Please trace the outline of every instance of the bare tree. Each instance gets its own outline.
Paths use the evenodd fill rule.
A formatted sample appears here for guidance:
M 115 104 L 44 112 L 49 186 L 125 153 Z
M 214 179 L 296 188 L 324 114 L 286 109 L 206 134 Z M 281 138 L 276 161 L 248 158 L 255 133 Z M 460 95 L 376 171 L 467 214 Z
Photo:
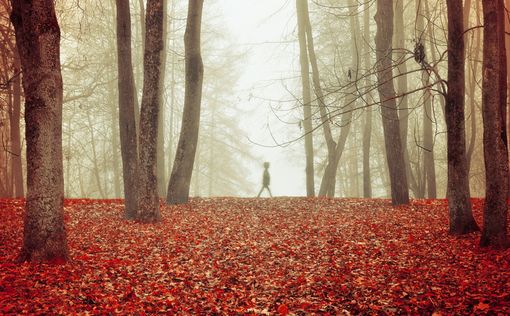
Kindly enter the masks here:
M 139 161 L 140 165 L 139 174 L 139 194 L 137 219 L 143 222 L 160 222 L 159 199 L 157 177 L 157 171 L 158 117 L 161 100 L 160 87 L 161 89 L 161 63 L 163 47 L 163 16 L 165 0 L 148 0 L 146 14 L 146 26 L 144 62 L 144 79 L 140 123 L 140 150 Z
M 370 150 L 371 144 L 372 122 L 372 109 L 366 109 L 362 139 L 363 153 L 363 196 L 366 198 L 372 198 L 372 190 L 370 166 Z M 364 50 L 364 69 L 370 69 L 370 48 L 368 43 L 370 42 L 370 3 L 366 0 L 364 7 L 364 14 L 363 18 L 364 30 L 363 28 L 364 44 L 363 46 Z M 370 95 L 370 87 L 369 78 L 367 75 L 365 82 L 365 94 L 368 98 Z
M 314 158 L 312 130 L 313 129 L 312 124 L 311 95 L 309 73 L 309 63 L 307 49 L 307 41 L 306 37 L 307 21 L 308 4 L 307 0 L 296 0 L 296 4 L 298 25 L 298 35 L 300 50 L 301 78 L 303 99 L 303 122 L 305 145 L 306 167 L 306 186 L 307 196 L 312 198 L 315 194 L 314 181 Z
M 125 203 L 125 217 L 129 219 L 135 219 L 138 207 L 138 146 L 136 129 L 135 110 L 135 94 L 131 47 L 131 23 L 129 1 L 116 0 L 117 14 L 117 38 L 118 72 L 119 106 L 119 127 L 123 168 L 124 189 Z
M 203 0 L 189 0 L 187 22 L 184 40 L 185 44 L 185 94 L 184 107 L 180 135 L 172 171 L 167 192 L 167 204 L 173 204 L 186 203 L 189 198 L 189 190 L 197 146 L 200 120 L 200 111 L 202 94 L 203 74 L 203 64 L 201 54 L 200 41 Z
M 62 150 L 62 112 L 63 88 L 60 59 L 60 30 L 55 11 L 54 0 L 41 0 L 27 1 L 13 0 L 11 19 L 14 26 L 23 75 L 23 87 L 25 94 L 25 124 L 31 128 L 26 128 L 27 158 L 27 195 L 23 242 L 20 257 L 20 261 L 50 261 L 61 263 L 68 259 L 68 252 L 66 234 L 64 223 L 63 200 L 64 192 Z
M 422 191 L 427 190 L 427 198 L 436 198 L 437 196 L 435 168 L 434 153 L 433 116 L 432 102 L 433 98 L 432 91 L 432 87 L 430 87 L 430 74 L 427 70 L 422 73 L 422 86 L 425 87 L 423 93 L 423 170 Z M 421 0 L 416 0 L 417 11 L 416 23 L 418 35 L 417 44 L 417 49 L 422 49 L 425 53 L 426 34 L 425 29 L 423 4 Z
M 404 25 L 405 11 L 404 0 L 395 0 L 394 3 L 395 12 L 394 17 L 394 26 L 395 32 L 394 41 L 395 45 L 394 54 L 397 66 L 397 74 L 396 78 L 397 88 L 398 115 L 399 119 L 400 133 L 402 147 L 406 169 L 406 174 L 408 182 L 410 188 L 416 196 L 420 195 L 418 188 L 417 182 L 413 173 L 411 166 L 408 147 L 409 119 L 409 97 L 408 93 L 409 88 L 408 79 L 408 66 L 406 61 L 405 36 L 405 23 Z
M 351 59 L 352 57 L 351 67 L 348 75 L 352 81 L 349 85 L 349 90 L 345 99 L 345 113 L 342 114 L 341 119 L 341 126 L 340 131 L 333 155 L 333 160 L 329 160 L 321 183 L 320 191 L 320 195 L 326 195 L 333 198 L 335 192 L 336 176 L 339 162 L 343 154 L 345 147 L 352 125 L 353 108 L 355 108 L 356 96 L 356 86 L 355 82 L 358 80 L 359 66 L 358 64 L 359 54 L 358 48 L 359 44 L 359 21 L 357 15 L 357 8 L 352 0 L 349 1 L 350 13 L 349 11 L 351 34 Z
M 506 71 L 505 27 L 504 16 L 505 9 L 503 0 L 483 0 L 484 32 L 482 101 L 484 132 L 483 136 L 486 177 L 486 197 L 484 209 L 484 223 L 480 245 L 484 247 L 490 247 L 501 249 L 510 247 L 507 229 L 509 171 L 506 131 L 507 76 Z
M 462 0 L 447 0 L 448 18 L 448 89 L 446 100 L 445 116 L 447 128 L 448 181 L 447 194 L 449 210 L 450 226 L 449 233 L 457 235 L 468 233 L 479 229 L 473 217 L 470 199 L 469 182 L 466 153 L 464 117 L 465 67 L 463 12 Z
M 377 0 L 377 12 L 375 16 L 375 20 L 377 24 L 377 31 L 375 39 L 376 47 L 378 90 L 380 98 L 382 119 L 387 159 L 390 179 L 392 202 L 394 205 L 405 204 L 409 203 L 409 199 L 408 184 L 406 176 L 406 168 L 404 160 L 404 154 L 401 142 L 399 120 L 397 110 L 395 90 L 393 81 L 392 60 L 393 14 L 392 0 Z

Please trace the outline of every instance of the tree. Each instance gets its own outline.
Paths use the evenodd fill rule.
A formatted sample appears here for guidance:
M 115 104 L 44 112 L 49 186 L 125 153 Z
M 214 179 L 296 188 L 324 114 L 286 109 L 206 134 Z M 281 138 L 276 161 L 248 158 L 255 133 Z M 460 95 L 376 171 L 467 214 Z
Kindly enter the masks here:
M 432 87 L 430 87 L 430 75 L 428 71 L 424 71 L 421 80 L 424 88 L 423 95 L 423 170 L 422 191 L 425 191 L 425 186 L 427 189 L 427 197 L 434 199 L 437 197 L 434 154 L 433 126 L 432 91 Z M 421 0 L 417 0 L 416 3 L 417 8 L 416 25 L 419 37 L 417 45 L 422 45 L 424 52 L 427 51 L 424 44 L 426 36 L 424 22 L 424 15 L 423 5 Z
M 304 28 L 304 39 L 302 33 L 298 34 L 300 46 L 300 63 L 307 63 L 309 59 L 312 70 L 312 80 L 315 93 L 319 106 L 320 118 L 328 153 L 328 161 L 321 184 L 319 195 L 323 196 L 327 195 L 329 189 L 331 184 L 331 177 L 333 177 L 332 181 L 334 182 L 334 170 L 332 166 L 335 159 L 335 152 L 336 144 L 333 139 L 330 124 L 330 119 L 325 100 L 325 98 L 321 84 L 318 64 L 315 49 L 312 28 L 309 15 L 308 0 L 300 2 L 298 12 L 298 23 L 304 23 L 304 26 L 297 26 Z M 303 91 L 304 109 L 310 105 L 311 97 L 309 82 L 309 74 L 304 72 L 308 70 L 308 65 L 301 65 L 301 74 Z M 310 134 L 312 146 L 306 146 L 306 137 L 305 140 L 305 149 L 312 148 L 311 158 L 313 169 L 313 138 Z M 312 129 L 311 119 L 309 124 L 305 125 L 305 134 L 307 126 Z M 308 51 L 302 49 L 303 42 L 307 47 Z M 306 108 L 306 112 L 310 111 L 311 116 L 311 109 Z M 309 154 L 308 150 L 304 153 Z M 309 100 L 308 104 L 305 100 Z M 307 163 L 310 161 L 307 158 Z
M 372 126 L 372 110 L 367 108 L 365 115 L 362 140 L 363 154 L 363 197 L 368 198 L 372 198 L 372 190 L 370 166 L 370 154 Z M 364 25 L 363 29 L 364 43 L 363 47 L 364 53 L 363 61 L 365 69 L 369 69 L 370 65 L 370 48 L 369 44 L 370 36 L 370 3 L 365 1 L 363 19 Z M 365 80 L 365 93 L 368 97 L 370 94 L 370 78 L 367 76 Z
M 320 191 L 320 195 L 326 195 L 332 198 L 335 194 L 336 176 L 339 162 L 342 156 L 351 129 L 352 123 L 353 109 L 355 108 L 356 90 L 356 82 L 358 79 L 359 68 L 358 61 L 358 50 L 359 40 L 358 31 L 360 27 L 357 15 L 357 8 L 352 0 L 349 1 L 350 13 L 349 11 L 351 34 L 352 38 L 351 43 L 352 61 L 349 78 L 352 76 L 352 80 L 349 85 L 349 90 L 345 99 L 345 113 L 342 113 L 341 118 L 341 126 L 339 136 L 334 148 L 333 159 L 328 159 L 328 163 L 321 184 Z
M 174 161 L 167 192 L 167 204 L 173 204 L 186 203 L 189 198 L 189 194 L 190 184 L 198 141 L 203 78 L 203 65 L 200 46 L 201 24 L 203 4 L 203 0 L 189 0 L 187 22 L 184 39 L 185 45 L 185 94 L 183 114 L 180 135 Z
M 481 247 L 491 247 L 500 249 L 510 247 L 507 230 L 508 196 L 509 175 L 506 126 L 507 79 L 505 39 L 504 0 L 483 0 L 484 32 L 482 106 L 484 131 L 483 136 L 486 179 L 486 197 L 484 209 L 484 224 L 480 243 Z
M 448 22 L 448 89 L 446 99 L 445 117 L 447 128 L 447 144 L 448 178 L 447 193 L 449 212 L 450 226 L 449 230 L 450 234 L 459 235 L 475 231 L 479 229 L 473 217 L 470 199 L 468 170 L 467 165 L 465 137 L 464 101 L 465 83 L 464 33 L 462 0 L 447 0 Z
M 307 0 L 296 0 L 297 17 L 298 25 L 298 36 L 300 51 L 301 77 L 303 100 L 303 122 L 305 145 L 306 167 L 306 189 L 308 197 L 312 197 L 315 195 L 314 180 L 314 162 L 312 128 L 313 130 L 312 122 L 311 97 L 309 71 L 309 64 L 307 48 L 307 41 L 306 37 L 307 21 L 308 4 Z M 332 143 L 328 143 L 328 151 L 331 144 Z
M 14 26 L 23 75 L 23 87 L 25 94 L 25 124 L 31 128 L 26 128 L 27 160 L 27 195 L 23 242 L 20 257 L 20 261 L 51 261 L 59 263 L 64 262 L 68 259 L 68 252 L 66 234 L 64 223 L 63 200 L 64 191 L 62 151 L 62 114 L 63 86 L 60 66 L 60 30 L 55 11 L 54 0 L 41 0 L 27 1 L 13 0 L 11 19 Z
M 394 41 L 396 48 L 394 52 L 394 56 L 397 64 L 397 74 L 396 78 L 398 101 L 398 113 L 402 148 L 404 155 L 404 159 L 407 179 L 411 190 L 415 193 L 415 197 L 419 195 L 415 178 L 411 166 L 408 147 L 409 105 L 409 97 L 408 92 L 409 88 L 408 79 L 408 68 L 406 60 L 405 43 L 405 28 L 404 19 L 405 13 L 404 0 L 395 0 L 394 8 L 395 12 L 394 17 L 394 24 L 395 34 Z
M 136 126 L 135 113 L 135 94 L 131 47 L 131 23 L 129 1 L 116 0 L 117 14 L 117 43 L 118 65 L 119 114 L 119 126 L 124 185 L 125 209 L 125 217 L 132 220 L 136 217 L 138 206 L 138 150 Z
M 395 97 L 395 90 L 393 81 L 392 60 L 393 14 L 392 0 L 377 0 L 377 12 L 375 16 L 375 20 L 377 24 L 377 31 L 375 39 L 376 47 L 378 91 L 380 98 L 382 119 L 387 160 L 390 177 L 392 203 L 396 205 L 409 203 L 409 199 L 408 184 L 406 176 L 406 168 L 404 160 L 404 154 L 401 141 L 399 121 Z
M 165 4 L 165 0 L 150 0 L 147 2 L 146 23 L 146 27 L 144 63 L 144 79 L 140 123 L 140 143 L 139 194 L 138 209 L 137 219 L 143 222 L 155 222 L 160 221 L 159 200 L 157 177 L 157 169 L 158 117 L 161 100 L 160 90 L 161 86 L 160 78 L 161 74 L 161 56 L 163 49 L 163 8 Z
M 165 135 L 164 131 L 165 123 L 165 104 L 164 91 L 165 93 L 164 85 L 166 74 L 167 51 L 168 35 L 168 3 L 166 0 L 163 9 L 163 53 L 161 59 L 160 73 L 159 96 L 160 101 L 159 103 L 158 126 L 157 158 L 157 170 L 158 194 L 160 197 L 164 197 L 166 192 L 166 182 L 165 151 L 164 153 Z

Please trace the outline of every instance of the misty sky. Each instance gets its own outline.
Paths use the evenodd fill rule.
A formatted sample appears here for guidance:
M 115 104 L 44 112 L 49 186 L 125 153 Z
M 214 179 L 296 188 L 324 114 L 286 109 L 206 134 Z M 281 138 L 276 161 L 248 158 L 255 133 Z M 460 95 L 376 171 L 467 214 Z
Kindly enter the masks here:
M 272 112 L 271 107 L 291 108 L 295 103 L 279 103 L 280 100 L 291 100 L 292 96 L 285 89 L 282 79 L 289 83 L 289 76 L 299 75 L 299 64 L 295 34 L 296 23 L 294 2 L 286 0 L 223 0 L 219 2 L 223 10 L 225 26 L 240 46 L 241 50 L 247 52 L 247 62 L 242 64 L 242 75 L 237 88 L 238 99 L 241 104 L 240 108 L 245 108 L 248 115 L 242 117 L 242 126 L 248 138 L 253 142 L 251 150 L 257 156 L 261 158 L 260 164 L 252 164 L 248 173 L 251 180 L 258 185 L 253 191 L 254 196 L 260 187 L 263 168 L 261 163 L 266 160 L 271 162 L 272 190 L 274 195 L 305 195 L 303 142 L 299 141 L 286 147 L 266 147 L 257 145 L 275 146 L 271 133 L 281 143 L 300 136 L 299 126 L 290 126 L 281 122 Z M 286 121 L 295 122 L 301 112 L 281 111 L 278 115 Z

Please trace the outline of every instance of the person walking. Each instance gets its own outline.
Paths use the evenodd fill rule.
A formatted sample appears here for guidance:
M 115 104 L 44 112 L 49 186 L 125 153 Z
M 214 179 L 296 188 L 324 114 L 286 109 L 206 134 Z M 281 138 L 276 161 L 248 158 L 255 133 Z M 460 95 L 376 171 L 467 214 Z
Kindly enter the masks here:
M 270 183 L 270 175 L 268 169 L 270 165 L 270 163 L 268 162 L 264 162 L 263 167 L 264 165 L 264 169 L 262 183 L 262 187 L 257 196 L 258 197 L 260 197 L 264 189 L 267 189 L 269 193 L 270 197 L 272 197 L 272 195 L 271 191 L 269 187 Z

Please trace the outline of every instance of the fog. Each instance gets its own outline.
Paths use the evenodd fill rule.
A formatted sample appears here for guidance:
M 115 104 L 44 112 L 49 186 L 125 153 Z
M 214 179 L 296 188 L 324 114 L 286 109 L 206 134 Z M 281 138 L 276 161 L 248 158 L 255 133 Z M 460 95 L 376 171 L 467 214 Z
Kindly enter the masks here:
M 370 197 L 389 197 L 391 193 L 382 123 L 384 115 L 377 90 L 375 35 L 376 30 L 374 1 L 319 1 L 309 3 L 310 26 L 315 48 L 318 81 L 324 97 L 319 96 L 311 56 L 308 67 L 312 132 L 306 133 L 307 119 L 303 118 L 304 101 L 296 3 L 288 0 L 210 0 L 205 2 L 202 26 L 202 57 L 205 68 L 198 147 L 190 187 L 190 196 L 256 196 L 262 185 L 263 163 L 270 162 L 271 189 L 274 196 L 306 196 L 307 192 L 305 141 L 307 133 L 313 143 L 314 193 L 318 194 L 328 166 L 328 144 L 323 127 L 327 122 L 335 144 L 342 143 L 332 194 L 341 197 L 366 197 L 364 172 L 370 174 Z M 118 81 L 115 2 L 87 0 L 83 1 L 57 1 L 57 16 L 61 30 L 61 58 L 64 87 L 63 123 L 63 153 L 65 197 L 110 198 L 123 197 L 119 128 Z M 435 195 L 430 197 L 444 197 L 446 193 L 446 130 L 441 82 L 446 79 L 446 15 L 445 4 L 425 0 L 427 13 L 417 14 L 416 4 L 412 2 L 403 7 L 402 22 L 395 21 L 393 44 L 393 73 L 400 126 L 406 122 L 407 128 L 403 138 L 407 176 L 412 197 L 427 197 L 428 177 L 424 160 L 433 155 Z M 169 180 L 179 137 L 184 100 L 184 34 L 187 12 L 187 1 L 169 1 L 167 24 L 162 111 L 164 169 L 157 171 L 166 187 Z M 481 119 L 481 29 L 473 28 L 466 36 L 466 132 L 471 194 L 478 197 L 485 193 Z M 0 155 L 1 196 L 15 195 L 16 181 L 13 152 L 17 151 L 11 132 L 14 128 L 10 114 L 15 90 L 9 86 L 12 69 L 4 67 L 3 82 L 9 83 L 2 91 L 3 98 L 0 128 L 4 149 Z M 131 1 L 132 52 L 137 112 L 142 101 L 144 29 L 141 2 Z M 479 8 L 473 3 L 466 28 L 478 25 L 480 18 Z M 369 154 L 363 147 L 369 115 L 371 120 L 369 136 L 371 142 Z M 417 43 L 423 46 L 426 64 L 415 61 Z M 14 34 L 8 20 L 8 12 L 3 12 L 3 28 Z M 431 122 L 432 136 L 425 136 L 425 122 Z M 22 136 L 20 156 L 24 159 L 24 141 Z M 431 109 L 424 108 L 426 98 L 431 101 Z M 26 163 L 21 163 L 22 173 L 26 178 Z M 21 136 L 25 127 L 21 119 Z M 406 87 L 400 85 L 404 76 Z M 13 52 L 5 55 L 8 61 Z

